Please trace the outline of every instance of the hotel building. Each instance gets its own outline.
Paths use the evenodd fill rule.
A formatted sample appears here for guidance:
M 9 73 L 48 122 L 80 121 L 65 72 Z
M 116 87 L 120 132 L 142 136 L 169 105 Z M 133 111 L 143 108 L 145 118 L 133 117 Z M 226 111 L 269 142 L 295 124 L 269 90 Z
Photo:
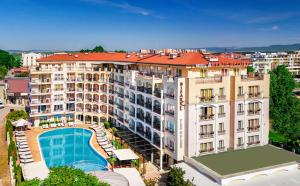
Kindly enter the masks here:
M 257 77 L 247 76 L 246 68 L 250 63 L 246 60 L 229 58 L 224 55 L 213 55 L 196 52 L 188 53 L 168 53 L 153 54 L 127 53 L 94 53 L 60 54 L 42 58 L 37 61 L 37 67 L 31 68 L 30 73 L 30 116 L 36 127 L 43 121 L 62 120 L 66 122 L 73 120 L 77 123 L 97 123 L 106 120 L 123 129 L 119 134 L 124 140 L 130 144 L 147 159 L 159 167 L 163 168 L 182 160 L 184 156 L 190 157 L 222 152 L 231 149 L 238 149 L 267 144 L 269 127 L 269 75 L 265 74 Z

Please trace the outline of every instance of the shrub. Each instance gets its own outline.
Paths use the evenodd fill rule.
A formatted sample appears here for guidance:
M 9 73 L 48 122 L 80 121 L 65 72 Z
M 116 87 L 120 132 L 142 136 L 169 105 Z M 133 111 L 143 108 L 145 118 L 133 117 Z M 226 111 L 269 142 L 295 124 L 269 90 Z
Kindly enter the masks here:
M 106 121 L 104 121 L 104 127 L 107 129 L 111 127 L 111 126 L 110 122 Z
M 89 174 L 87 174 L 83 171 L 82 170 L 69 167 L 54 167 L 56 168 L 51 168 L 50 171 L 48 178 L 47 178 L 43 181 L 42 185 L 49 186 L 56 185 L 60 186 L 69 185 L 83 185 L 102 186 L 109 186 L 109 184 L 99 181 L 96 177 Z
M 176 167 L 173 168 L 172 167 L 168 175 L 167 180 L 167 185 L 170 186 L 193 186 L 193 185 L 189 180 L 185 181 L 183 177 L 185 173 L 185 171 L 180 168 Z
M 9 113 L 6 117 L 7 117 L 7 120 L 15 121 L 19 119 L 28 119 L 29 117 L 27 113 L 23 110 L 15 110 L 17 111 L 13 111 Z
M 33 180 L 29 180 L 27 181 L 21 182 L 20 186 L 37 186 L 41 185 L 41 181 L 38 179 L 31 179 Z
M 118 130 L 117 128 L 113 127 L 111 130 L 113 135 L 115 135 Z

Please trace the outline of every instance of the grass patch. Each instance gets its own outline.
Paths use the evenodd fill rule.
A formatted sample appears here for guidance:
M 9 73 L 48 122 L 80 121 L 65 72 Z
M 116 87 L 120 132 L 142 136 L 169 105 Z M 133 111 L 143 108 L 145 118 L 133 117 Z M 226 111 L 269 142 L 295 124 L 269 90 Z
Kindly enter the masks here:
M 238 150 L 216 154 L 197 157 L 194 157 L 195 160 L 208 167 L 221 175 L 226 175 L 257 169 L 265 167 L 272 166 L 295 161 L 300 161 L 300 156 L 292 153 L 285 150 L 279 149 L 269 145 L 264 146 L 260 146 L 242 150 Z

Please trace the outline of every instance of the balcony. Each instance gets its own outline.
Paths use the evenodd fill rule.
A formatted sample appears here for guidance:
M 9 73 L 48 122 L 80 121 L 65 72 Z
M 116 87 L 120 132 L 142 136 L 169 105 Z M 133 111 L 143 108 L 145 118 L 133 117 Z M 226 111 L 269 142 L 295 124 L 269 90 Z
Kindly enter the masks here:
M 122 122 L 124 121 L 123 117 L 118 116 L 117 119 Z
M 134 104 L 135 104 L 135 98 L 130 98 L 130 102 Z
M 170 132 L 168 133 L 174 134 L 174 129 L 166 127 L 165 130 L 166 131 Z
M 70 92 L 74 92 L 75 90 L 75 88 L 71 87 L 72 88 L 67 88 L 67 91 Z
M 167 93 L 166 92 L 165 97 L 172 99 L 176 98 L 175 97 L 174 93 Z
M 216 96 L 212 96 L 210 97 L 200 97 L 200 101 L 203 102 L 213 102 L 215 97 Z
M 159 131 L 161 130 L 161 121 L 157 119 L 154 119 L 153 122 L 153 128 L 154 128 Z
M 248 94 L 248 98 L 251 98 L 249 99 L 254 98 L 258 98 L 262 95 L 261 94 L 260 92 L 256 92 L 256 93 L 251 92 Z
M 238 94 L 237 97 L 237 99 L 244 99 L 245 98 L 245 94 Z
M 210 153 L 214 151 L 214 148 L 208 148 L 206 149 L 202 149 L 201 148 L 200 153 Z
M 154 146 L 155 145 L 158 147 L 160 147 L 160 138 L 156 137 L 154 138 L 153 139 Z
M 126 94 L 125 97 L 125 98 L 129 99 L 130 96 Z
M 224 130 L 220 130 L 222 131 L 218 131 L 218 135 L 224 135 L 226 131 Z
M 143 137 L 145 133 L 144 131 L 144 128 L 140 126 L 136 126 L 138 127 L 136 128 L 138 133 L 142 135 Z
M 152 110 L 152 103 L 150 102 L 146 102 L 145 107 L 150 110 Z
M 161 114 L 161 107 L 157 105 L 154 105 L 153 110 L 155 113 L 160 114 Z
M 150 116 L 146 116 L 145 118 L 145 122 L 150 125 L 152 125 L 152 118 Z
M 200 117 L 201 120 L 208 120 L 206 121 L 210 120 L 213 120 L 214 118 L 214 114 L 209 115 L 205 114 L 202 114 Z
M 259 131 L 260 127 L 260 125 L 255 125 L 257 126 L 251 126 L 247 128 L 248 130 L 248 132 L 255 132 Z
M 144 107 L 144 100 L 140 99 L 137 99 L 137 104 Z
M 224 95 L 220 95 L 219 97 L 218 95 L 218 100 L 221 101 L 226 99 L 226 96 Z
M 166 145 L 165 144 L 165 148 L 172 152 L 174 152 L 174 147 Z
M 117 93 L 120 98 L 124 98 L 124 94 L 120 93 Z
M 154 95 L 159 98 L 161 98 L 161 90 L 157 89 L 154 90 Z
M 152 94 L 152 88 L 144 88 L 144 92 L 148 94 Z
M 259 115 L 261 110 L 259 109 L 255 110 L 248 110 L 248 115 Z
M 201 133 L 200 134 L 200 138 L 213 138 L 214 136 L 214 132 L 212 131 L 213 132 Z
M 135 86 L 131 85 L 130 84 L 130 88 L 131 90 L 135 90 Z
M 142 86 L 137 86 L 137 91 L 144 92 L 144 87 Z
M 244 128 L 239 128 L 238 127 L 237 132 L 244 132 Z
M 130 116 L 135 117 L 135 112 L 131 111 L 129 113 Z
M 218 147 L 218 151 L 225 151 L 225 146 L 220 146 L 222 147 Z
M 124 108 L 125 107 L 121 104 L 117 104 L 117 105 L 120 110 L 123 110 Z
M 218 113 L 218 118 L 222 118 L 225 117 L 226 114 L 224 113 Z
M 126 111 L 129 111 L 129 107 L 125 107 L 127 106 L 124 107 Z
M 113 100 L 109 100 L 109 103 L 113 105 L 114 103 L 114 101 Z
M 145 137 L 149 140 L 151 140 L 152 136 L 151 132 L 146 131 Z
M 165 110 L 165 113 L 171 116 L 174 116 L 175 112 L 174 110 Z
M 241 111 L 237 111 L 237 115 L 244 115 L 244 111 L 240 110 Z
M 259 139 L 258 141 L 248 142 L 247 145 L 250 146 L 261 144 L 260 143 Z
M 141 113 L 137 113 L 137 118 L 144 122 L 144 118 L 145 119 L 143 114 Z

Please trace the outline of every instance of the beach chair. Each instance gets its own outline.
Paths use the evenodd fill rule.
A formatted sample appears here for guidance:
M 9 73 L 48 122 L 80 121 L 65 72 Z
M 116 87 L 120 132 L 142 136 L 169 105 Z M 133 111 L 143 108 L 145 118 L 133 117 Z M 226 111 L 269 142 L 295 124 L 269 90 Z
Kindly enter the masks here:
M 17 145 L 20 146 L 27 145 L 28 147 L 28 145 L 27 141 L 23 142 L 17 142 Z
M 61 123 L 61 127 L 64 127 L 66 125 L 63 123 Z
M 31 154 L 27 155 L 20 155 L 20 159 L 32 159 L 33 158 Z
M 15 137 L 17 141 L 18 140 L 23 140 L 28 138 L 25 136 L 21 137 Z
M 18 152 L 19 155 L 32 155 L 30 151 L 26 151 L 24 152 Z
M 23 142 L 27 142 L 27 139 L 16 139 L 16 142 L 19 143 Z
M 74 125 L 74 122 L 70 122 L 67 124 L 71 127 L 75 126 Z
M 20 162 L 26 164 L 26 163 L 30 163 L 34 162 L 32 158 L 30 159 L 20 159 Z
M 97 138 L 97 141 L 100 142 L 107 142 L 109 140 L 106 138 Z
M 18 148 L 18 151 L 21 152 L 28 152 L 29 151 L 30 152 L 29 146 L 28 148 Z
M 42 126 L 43 129 L 48 129 L 49 127 L 49 125 L 47 124 L 43 125 Z
M 103 146 L 102 147 L 102 148 L 107 149 L 109 149 L 113 147 L 112 144 L 108 144 Z
M 15 136 L 18 137 L 25 137 L 25 133 L 15 133 Z
M 103 150 L 106 152 L 112 152 L 113 148 L 108 148 Z
M 105 152 L 110 156 L 112 156 L 112 151 L 107 151 L 109 152 Z
M 20 145 L 18 145 L 18 149 L 20 149 L 29 148 L 28 144 L 23 144 L 25 145 L 22 144 Z

